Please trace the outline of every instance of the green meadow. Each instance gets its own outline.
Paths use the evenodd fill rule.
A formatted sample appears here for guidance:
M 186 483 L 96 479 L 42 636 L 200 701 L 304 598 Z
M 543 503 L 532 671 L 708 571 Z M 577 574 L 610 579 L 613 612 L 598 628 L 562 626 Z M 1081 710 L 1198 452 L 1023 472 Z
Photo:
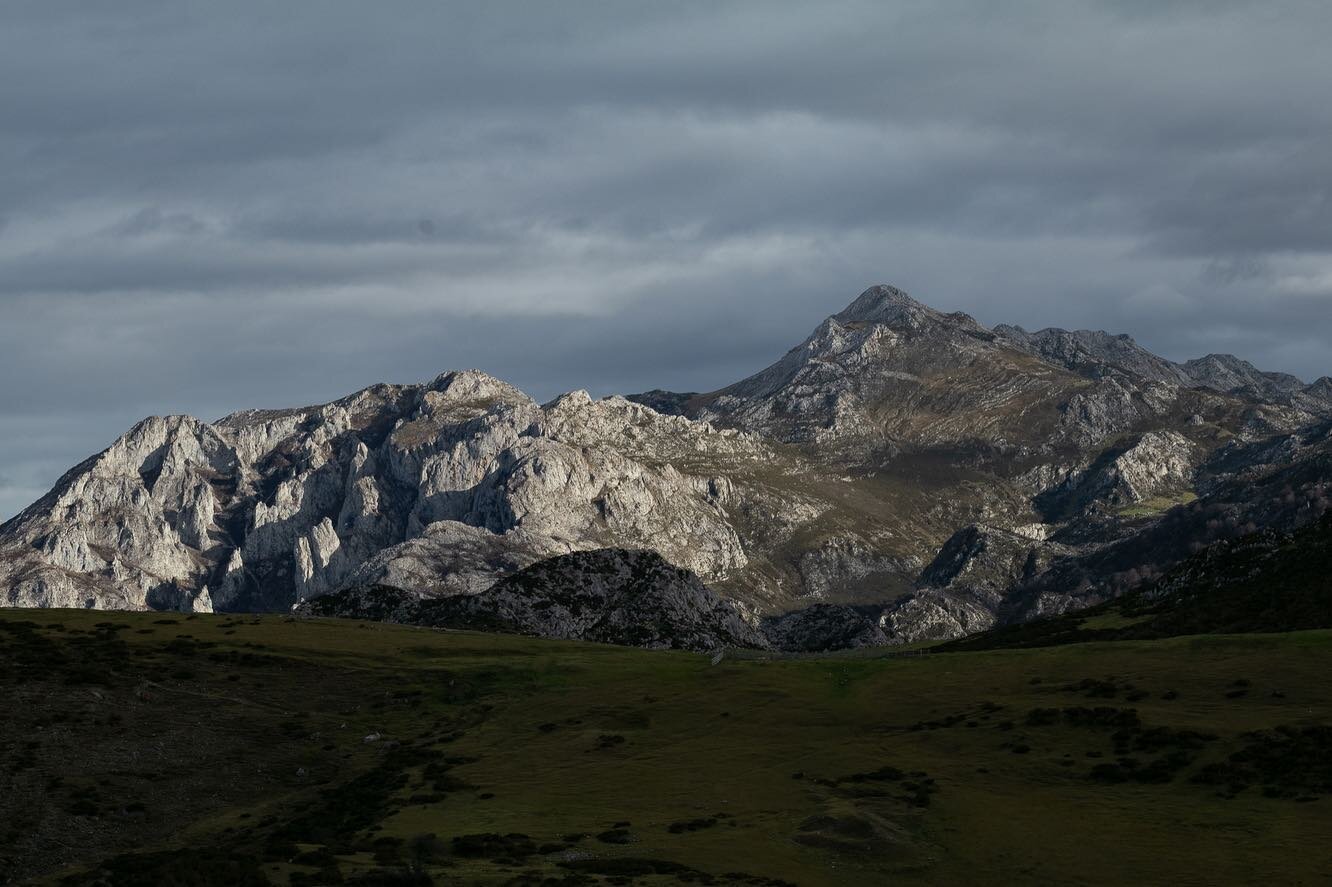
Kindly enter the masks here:
M 0 675 L 7 704 L 0 725 L 0 882 L 70 884 L 923 884 L 1326 883 L 1332 801 L 1332 632 L 1188 637 L 1012 650 L 776 659 L 655 652 L 570 642 L 287 617 L 7 610 L 0 613 Z

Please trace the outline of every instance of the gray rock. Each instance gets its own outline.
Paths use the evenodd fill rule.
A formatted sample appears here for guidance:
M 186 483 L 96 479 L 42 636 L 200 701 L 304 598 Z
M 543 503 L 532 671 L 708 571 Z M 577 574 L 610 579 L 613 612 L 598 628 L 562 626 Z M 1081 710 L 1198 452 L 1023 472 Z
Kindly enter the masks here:
M 547 559 L 505 577 L 481 593 L 422 599 L 403 591 L 382 586 L 352 589 L 300 604 L 298 614 L 364 618 L 448 628 L 508 632 L 548 638 L 585 640 L 640 647 L 708 651 L 723 647 L 765 647 L 768 643 L 744 609 L 712 592 L 693 572 L 671 565 L 654 551 L 602 549 L 566 554 Z
M 745 550 L 724 509 L 734 487 L 717 469 L 721 463 L 763 459 L 764 444 L 744 434 L 661 414 L 621 399 L 596 403 L 579 391 L 542 408 L 513 387 L 478 372 L 448 373 L 423 386 L 376 386 L 331 404 L 297 410 L 240 412 L 211 425 L 184 416 L 147 419 L 105 451 L 69 473 L 53 492 L 4 526 L 0 534 L 0 579 L 13 605 L 274 609 L 354 583 L 391 582 L 447 593 L 487 588 L 497 576 L 553 554 L 607 545 L 652 546 L 689 568 L 718 581 L 746 566 Z M 692 461 L 709 469 L 698 476 L 675 466 Z
M 887 646 L 894 641 L 883 627 L 883 607 L 859 607 L 821 603 L 765 619 L 762 627 L 773 648 L 789 652 L 816 652 L 867 647 Z
M 1037 507 L 1049 520 L 1066 520 L 1095 508 L 1117 509 L 1157 497 L 1177 497 L 1193 489 L 1195 471 L 1202 460 L 1203 450 L 1177 431 L 1155 431 L 1144 434 L 1128 444 L 1110 448 L 1085 468 L 1067 472 L 1060 482 L 1049 484 L 1033 499 Z

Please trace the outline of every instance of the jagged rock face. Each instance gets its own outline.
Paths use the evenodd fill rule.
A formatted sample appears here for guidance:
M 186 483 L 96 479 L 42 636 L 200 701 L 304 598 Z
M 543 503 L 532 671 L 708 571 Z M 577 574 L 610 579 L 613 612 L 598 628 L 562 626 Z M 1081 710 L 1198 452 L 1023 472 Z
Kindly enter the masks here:
M 213 428 L 187 417 L 154 418 L 141 422 L 109 448 L 71 471 L 42 499 L 5 524 L 0 535 L 0 572 L 10 606 L 104 607 L 113 609 L 172 608 L 193 609 L 202 592 L 223 540 L 215 531 L 221 503 L 238 482 L 240 466 L 234 451 Z
M 1130 523 L 1101 515 L 1086 523 L 1081 518 L 1041 540 L 994 528 L 974 527 L 959 531 L 920 578 L 923 588 L 911 599 L 900 600 L 886 622 L 892 632 L 917 639 L 928 637 L 928 626 L 917 627 L 895 620 L 893 615 L 910 613 L 920 600 L 940 637 L 961 636 L 993 626 L 1050 617 L 1100 603 L 1150 583 L 1176 563 L 1217 542 L 1240 538 L 1264 528 L 1281 532 L 1306 525 L 1332 510 L 1332 424 L 1325 424 L 1258 444 L 1233 442 L 1196 466 L 1197 450 L 1165 434 L 1147 437 L 1103 460 L 1099 471 L 1087 473 L 1079 482 L 1095 490 L 1118 489 L 1095 479 L 1111 477 L 1147 496 L 1173 487 L 1179 470 L 1185 467 L 1202 495 L 1197 500 Z
M 917 557 L 897 557 L 883 553 L 868 540 L 855 533 L 845 533 L 828 538 L 816 546 L 812 546 L 799 557 L 797 564 L 805 595 L 822 598 L 840 594 L 849 588 L 871 586 L 879 589 L 881 598 L 889 592 L 896 578 L 917 573 L 923 564 Z
M 420 536 L 386 549 L 359 565 L 345 583 L 352 586 L 383 585 L 413 590 L 428 597 L 478 593 L 490 587 L 497 577 L 516 571 L 545 558 L 569 551 L 568 547 L 553 540 L 518 529 L 501 534 L 455 521 L 440 521 L 426 527 Z
M 1161 494 L 1175 492 L 1191 487 L 1193 470 L 1196 463 L 1196 447 L 1176 431 L 1148 432 L 1105 467 L 1096 480 L 1097 486 L 1104 491 L 1101 495 L 1110 505 L 1124 505 L 1141 502 Z
M 898 449 L 949 451 L 969 450 L 992 462 L 1072 455 L 1105 447 L 1115 436 L 1199 424 L 1222 424 L 1238 433 L 1244 404 L 1232 397 L 1204 389 L 1185 368 L 1150 353 L 1125 336 L 1056 330 L 1028 333 L 1014 326 L 988 330 L 966 314 L 935 311 L 895 288 L 879 286 L 867 290 L 849 308 L 825 320 L 810 337 L 775 364 L 749 378 L 710 394 L 675 394 L 657 390 L 633 398 L 655 408 L 805 446 L 823 460 L 856 463 L 868 455 Z M 1284 402 L 1288 411 L 1263 413 L 1275 431 L 1291 431 L 1312 415 Z
M 479 594 L 409 601 L 403 594 L 357 589 L 300 605 L 297 613 L 383 619 L 437 627 L 510 632 L 549 638 L 575 639 L 659 649 L 711 650 L 726 647 L 766 647 L 768 642 L 737 605 L 716 595 L 694 573 L 671 565 L 654 551 L 602 549 L 563 555 L 544 560 L 508 576 Z
M 1190 380 L 1188 374 L 1177 365 L 1148 351 L 1127 335 L 1114 335 L 1101 331 L 1078 330 L 1074 331 L 1050 328 L 1029 332 L 1020 327 L 1002 324 L 994 328 L 995 333 L 1050 362 L 1092 377 L 1100 377 L 1116 372 L 1149 381 L 1186 385 Z
M 938 588 L 924 588 L 901 600 L 885 612 L 881 621 L 886 632 L 894 643 L 913 643 L 942 640 L 959 637 L 985 630 L 995 625 L 997 620 L 995 610 L 964 591 L 960 593 Z
M 377 584 L 352 586 L 331 594 L 299 603 L 292 611 L 299 617 L 324 617 L 347 618 L 395 624 L 415 624 L 419 617 L 421 596 L 398 587 Z
M 1099 381 L 1093 387 L 1072 394 L 1061 408 L 1059 426 L 1062 435 L 1082 448 L 1090 448 L 1114 436 L 1167 416 L 1180 400 L 1180 389 L 1167 383 L 1146 383 L 1138 385 L 1113 376 Z
M 513 387 L 478 372 L 449 373 L 424 386 L 378 386 L 326 406 L 298 410 L 241 412 L 211 425 L 187 417 L 151 418 L 67 476 L 52 493 L 4 526 L 0 539 L 0 576 L 12 605 L 273 609 L 356 582 L 402 582 L 444 593 L 484 589 L 501 573 L 553 554 L 613 544 L 655 547 L 690 569 L 719 580 L 744 567 L 747 555 L 722 506 L 732 487 L 724 474 L 685 474 L 670 461 L 688 458 L 711 465 L 762 458 L 763 444 L 745 435 L 659 414 L 624 400 L 595 402 L 578 392 L 543 408 Z
M 1016 326 L 1000 325 L 993 331 L 1016 345 L 1049 361 L 1095 378 L 1112 372 L 1147 381 L 1210 389 L 1268 403 L 1293 407 L 1307 414 L 1318 415 L 1332 410 L 1332 384 L 1325 377 L 1309 385 L 1288 374 L 1261 371 L 1248 362 L 1229 354 L 1212 354 L 1180 364 L 1162 358 L 1143 348 L 1127 335 L 1112 335 L 1101 331 L 1045 329 L 1032 333 Z
M 1047 561 L 1054 548 L 1053 544 L 1034 540 L 1026 536 L 999 528 L 980 525 L 973 525 L 961 529 L 948 540 L 935 558 L 921 574 L 918 581 L 920 587 L 950 590 L 965 589 L 975 597 L 992 597 L 1000 594 L 1014 583 L 1034 575 L 1042 569 L 1042 560 Z
M 948 540 L 935 558 L 919 577 L 917 591 L 897 602 L 884 616 L 885 630 L 899 642 L 915 642 L 956 637 L 993 627 L 1012 589 L 1045 571 L 1054 558 L 1068 551 L 1063 546 L 1039 538 L 1027 528 L 1020 532 L 982 525 L 973 525 L 961 529 Z
M 773 648 L 789 652 L 814 652 L 891 645 L 892 638 L 881 626 L 882 608 L 855 607 L 843 605 L 816 604 L 805 608 L 765 619 L 763 625 L 764 632 Z
M 1193 488 L 1195 470 L 1201 460 L 1201 449 L 1179 433 L 1170 431 L 1144 433 L 1128 446 L 1111 447 L 1088 467 L 1068 472 L 1059 483 L 1048 484 L 1033 501 L 1047 520 L 1066 520 L 1096 508 L 1120 508 L 1154 498 L 1182 494 Z
M 1260 401 L 1287 405 L 1313 413 L 1326 412 L 1332 404 L 1328 396 L 1326 377 L 1311 385 L 1306 385 L 1299 379 L 1288 374 L 1261 371 L 1248 362 L 1229 354 L 1212 354 L 1205 357 L 1188 361 L 1181 366 L 1194 384 L 1221 391 L 1237 394 Z
M 1053 429 L 1059 403 L 1070 388 L 1085 385 L 1079 378 L 1047 365 L 1031 373 L 1036 364 L 964 313 L 946 314 L 927 307 L 892 286 L 867 289 L 849 308 L 825 320 L 806 341 L 764 371 L 718 392 L 677 402 L 688 415 L 789 442 L 834 447 L 850 443 L 861 447 L 887 441 L 939 446 L 963 441 L 1016 439 L 1018 430 Z M 669 405 L 671 397 L 656 391 L 647 400 Z

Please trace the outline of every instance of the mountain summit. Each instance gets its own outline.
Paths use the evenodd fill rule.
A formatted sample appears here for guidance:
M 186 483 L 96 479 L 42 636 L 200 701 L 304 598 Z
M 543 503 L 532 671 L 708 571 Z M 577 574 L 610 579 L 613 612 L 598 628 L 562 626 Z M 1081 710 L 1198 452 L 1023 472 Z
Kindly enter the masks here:
M 51 492 L 0 528 L 0 584 L 9 605 L 216 610 L 285 610 L 297 602 L 344 589 L 390 586 L 427 599 L 480 594 L 504 578 L 551 558 L 594 549 L 649 549 L 694 574 L 757 620 L 819 603 L 825 608 L 781 625 L 806 648 L 827 631 L 860 643 L 950 636 L 1106 598 L 1202 544 L 1251 525 L 1284 528 L 1303 518 L 1294 503 L 1317 503 L 1332 411 L 1332 383 L 1304 384 L 1221 356 L 1176 365 L 1125 337 L 1099 332 L 984 327 L 965 313 L 941 313 L 892 286 L 874 286 L 818 326 L 805 340 L 766 369 L 710 394 L 655 393 L 598 400 L 574 391 L 542 406 L 512 386 L 478 371 L 448 372 L 422 385 L 376 385 L 328 404 L 286 410 L 244 411 L 210 424 L 190 417 L 152 417 L 64 476 Z

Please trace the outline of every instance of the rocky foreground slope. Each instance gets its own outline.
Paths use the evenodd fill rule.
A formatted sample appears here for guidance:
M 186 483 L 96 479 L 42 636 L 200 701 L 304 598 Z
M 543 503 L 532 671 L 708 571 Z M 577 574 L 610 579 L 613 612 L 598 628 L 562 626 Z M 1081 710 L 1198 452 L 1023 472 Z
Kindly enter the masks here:
M 711 394 L 650 393 L 597 400 L 577 391 L 542 406 L 508 384 L 475 371 L 449 372 L 423 385 L 377 385 L 332 403 L 299 409 L 245 411 L 210 424 L 182 416 L 149 418 L 67 475 L 46 496 L 0 527 L 0 588 L 8 605 L 275 611 L 342 589 L 392 586 L 429 599 L 486 593 L 497 581 L 553 557 L 601 548 L 650 549 L 694 575 L 796 646 L 890 643 L 955 636 L 1088 604 L 1128 591 L 1203 545 L 1265 527 L 1288 530 L 1326 509 L 1332 380 L 1308 385 L 1222 355 L 1176 365 L 1118 335 L 984 326 L 965 314 L 938 312 L 892 287 L 874 287 L 818 327 L 805 342 L 756 375 Z
M 464 630 L 493 631 L 557 639 L 574 639 L 648 648 L 708 651 L 728 647 L 765 648 L 769 643 L 739 606 L 709 590 L 693 572 L 672 565 L 651 550 L 598 549 L 553 557 L 506 576 L 481 594 L 423 598 L 403 590 L 382 585 L 352 588 L 304 602 L 295 609 L 299 615 L 341 617 Z

